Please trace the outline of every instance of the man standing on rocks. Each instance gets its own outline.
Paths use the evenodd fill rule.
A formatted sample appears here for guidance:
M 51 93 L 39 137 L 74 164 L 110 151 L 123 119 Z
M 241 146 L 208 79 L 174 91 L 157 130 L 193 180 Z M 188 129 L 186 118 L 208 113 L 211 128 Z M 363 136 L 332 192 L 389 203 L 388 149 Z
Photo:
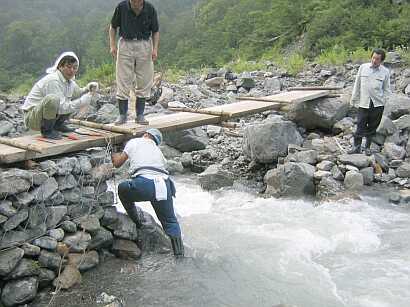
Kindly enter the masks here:
M 351 101 L 352 106 L 358 107 L 357 126 L 354 136 L 354 146 L 348 153 L 361 153 L 362 138 L 366 137 L 365 149 L 366 155 L 371 155 L 370 145 L 380 123 L 388 96 L 391 93 L 390 88 L 390 74 L 388 69 L 382 65 L 386 55 L 384 50 L 376 48 L 372 51 L 370 63 L 366 63 L 361 65 L 357 74 L 352 94 Z
M 131 139 L 126 145 L 122 153 L 114 153 L 112 156 L 112 162 L 115 167 L 120 167 L 129 159 L 130 163 L 129 172 L 131 179 L 121 182 L 118 186 L 118 194 L 122 204 L 130 217 L 139 229 L 143 226 L 144 220 L 142 211 L 137 209 L 133 202 L 150 201 L 165 232 L 170 238 L 175 257 L 184 257 L 184 248 L 181 236 L 180 226 L 175 215 L 173 205 L 173 196 L 175 196 L 175 187 L 166 170 L 166 161 L 159 147 L 162 140 L 162 134 L 158 129 L 152 128 L 147 130 L 141 138 Z
M 71 52 L 64 52 L 56 60 L 54 66 L 47 69 L 47 75 L 38 81 L 34 86 L 26 98 L 22 109 L 24 112 L 24 120 L 26 127 L 35 130 L 40 130 L 43 137 L 51 139 L 62 139 L 61 132 L 71 132 L 75 130 L 65 125 L 66 121 L 72 113 L 79 110 L 82 106 L 91 103 L 91 97 L 81 96 L 84 94 L 98 88 L 98 83 L 94 82 L 90 82 L 85 88 L 80 88 L 74 80 L 79 67 L 79 60 L 75 53 Z
M 135 90 L 136 102 L 136 123 L 146 125 L 150 124 L 144 118 L 145 101 L 147 97 L 150 97 L 153 84 L 154 68 L 153 62 L 157 59 L 158 54 L 159 36 L 159 26 L 157 13 L 152 4 L 144 0 L 125 0 L 118 4 L 112 17 L 109 31 L 110 51 L 113 57 L 116 58 L 116 75 L 117 91 L 116 95 L 118 102 L 120 116 L 115 123 L 117 126 L 127 122 L 128 102 L 131 89 Z M 118 48 L 116 42 L 116 34 L 119 27 L 119 35 Z

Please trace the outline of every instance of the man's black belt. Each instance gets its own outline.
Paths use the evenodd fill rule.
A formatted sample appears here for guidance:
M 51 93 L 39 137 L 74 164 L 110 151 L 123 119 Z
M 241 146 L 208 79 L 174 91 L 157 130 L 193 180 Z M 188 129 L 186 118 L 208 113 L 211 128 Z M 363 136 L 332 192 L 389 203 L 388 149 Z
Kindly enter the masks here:
M 159 168 L 148 166 L 144 166 L 146 167 L 140 167 L 135 170 L 133 176 L 137 173 L 142 170 L 150 170 L 154 171 L 167 175 L 169 175 L 169 172 L 165 170 Z

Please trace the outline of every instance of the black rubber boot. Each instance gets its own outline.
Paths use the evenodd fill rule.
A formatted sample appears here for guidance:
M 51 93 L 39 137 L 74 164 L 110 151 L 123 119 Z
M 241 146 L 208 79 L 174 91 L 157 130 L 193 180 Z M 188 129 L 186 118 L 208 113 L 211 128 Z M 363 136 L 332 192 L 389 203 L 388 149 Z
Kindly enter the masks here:
M 180 257 L 184 257 L 184 247 L 183 242 L 181 237 L 174 237 L 170 236 L 171 243 L 174 254 L 174 256 L 178 258 Z
M 64 133 L 73 132 L 76 130 L 72 128 L 71 128 L 66 125 L 66 121 L 68 120 L 70 115 L 68 114 L 62 114 L 64 115 L 59 115 L 57 118 L 54 128 L 59 131 Z
M 117 125 L 121 125 L 127 122 L 128 104 L 128 100 L 122 100 L 118 99 L 119 116 L 115 122 L 114 124 Z
M 127 213 L 130 218 L 136 225 L 136 226 L 138 229 L 142 227 L 143 223 L 145 222 L 144 215 L 143 211 L 135 206 L 134 203 L 122 203 Z
M 347 152 L 350 154 L 354 154 L 361 153 L 361 149 L 362 137 L 354 137 L 354 144 L 352 149 Z
M 372 141 L 372 137 L 371 136 L 367 136 L 369 137 L 366 137 L 365 148 L 365 154 L 368 156 L 370 156 L 372 153 L 371 149 L 370 149 Z
M 56 121 L 56 119 L 49 120 L 45 119 L 42 120 L 41 131 L 42 137 L 49 139 L 58 140 L 62 139 L 62 137 L 60 133 L 54 129 Z
M 136 101 L 136 117 L 135 122 L 141 125 L 149 125 L 149 123 L 147 120 L 146 121 L 144 116 L 145 104 L 145 98 L 139 97 L 138 97 Z

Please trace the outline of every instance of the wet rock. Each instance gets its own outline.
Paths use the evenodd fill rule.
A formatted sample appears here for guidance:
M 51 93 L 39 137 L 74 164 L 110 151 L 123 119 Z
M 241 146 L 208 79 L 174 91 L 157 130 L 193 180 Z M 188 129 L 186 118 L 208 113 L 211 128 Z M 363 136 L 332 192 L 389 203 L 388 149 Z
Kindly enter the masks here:
M 91 251 L 84 254 L 72 254 L 72 253 L 68 255 L 68 265 L 72 265 L 79 269 L 80 272 L 86 271 L 91 269 L 95 267 L 99 264 L 99 256 L 97 252 L 95 251 Z
M 4 277 L 5 276 L 9 274 L 18 264 L 23 257 L 24 255 L 24 250 L 20 248 L 14 248 L 12 249 L 0 252 L 0 276 Z
M 41 267 L 48 268 L 54 270 L 58 269 L 60 266 L 61 261 L 61 257 L 59 254 L 42 249 L 38 261 L 41 266 Z
M 405 203 L 409 203 L 410 201 L 410 190 L 406 189 L 407 190 L 401 190 L 399 191 L 400 195 L 400 201 Z
M 34 299 L 37 293 L 38 285 L 38 279 L 34 277 L 28 277 L 21 279 L 17 280 L 13 280 L 9 282 L 4 286 L 1 296 L 2 303 L 6 306 L 12 306 L 21 305 L 25 303 L 29 302 Z
M 138 259 L 141 257 L 141 251 L 138 247 L 136 243 L 133 242 L 128 240 L 116 239 L 113 244 L 111 251 L 119 258 L 131 260 Z
M 274 117 L 266 120 L 258 125 L 252 125 L 245 128 L 244 135 L 243 150 L 246 157 L 258 163 L 271 163 L 277 161 L 279 157 L 283 157 L 287 155 L 288 145 L 293 144 L 300 146 L 302 144 L 303 140 L 294 123 L 282 120 L 280 117 Z
M 85 250 L 88 246 L 88 245 L 91 240 L 91 235 L 85 232 L 76 232 L 75 234 L 66 236 L 63 241 L 70 249 L 70 251 L 75 252 L 81 252 Z
M 81 283 L 82 279 L 80 271 L 73 265 L 67 265 L 64 269 L 62 273 L 53 281 L 53 285 L 54 287 L 58 287 L 62 289 L 69 289 L 76 285 Z
M 275 169 L 269 170 L 264 177 L 264 181 L 267 185 L 266 194 L 277 196 L 284 196 L 295 197 L 305 195 L 314 195 L 315 191 L 315 187 L 313 182 L 313 178 L 315 171 L 315 167 L 305 163 L 291 163 L 293 162 L 280 165 Z
M 364 168 L 369 166 L 371 161 L 370 160 L 366 155 L 362 154 L 345 154 L 338 157 L 339 161 L 344 164 L 351 165 L 355 166 L 360 169 L 360 168 Z
M 393 193 L 390 193 L 389 197 L 389 201 L 396 204 L 400 203 L 401 197 L 400 193 L 396 192 L 391 192 Z
M 342 183 L 329 176 L 327 176 L 322 178 L 316 187 L 316 194 L 319 199 L 324 200 L 331 198 L 334 198 L 340 194 L 344 189 Z
M 233 175 L 229 172 L 223 169 L 218 165 L 211 165 L 202 173 L 198 175 L 198 179 L 200 184 L 203 189 L 208 190 L 216 190 L 220 188 L 233 185 Z
M 346 188 L 346 189 L 353 190 L 359 190 L 363 187 L 364 183 L 363 175 L 361 173 L 354 171 L 348 171 L 345 175 L 344 184 Z
M 173 174 L 180 173 L 180 174 L 184 172 L 184 168 L 181 162 L 179 161 L 171 160 L 167 160 L 167 168 L 168 172 L 172 175 Z
M 191 153 L 187 152 L 186 152 L 182 154 L 180 161 L 184 168 L 191 168 L 193 165 L 193 159 Z
M 20 262 L 18 264 L 13 270 L 13 271 L 8 274 L 5 278 L 5 280 L 18 279 L 23 277 L 36 276 L 39 274 L 39 270 L 40 268 L 36 261 L 30 259 L 24 258 L 22 258 Z
M 198 127 L 198 128 L 189 129 L 185 130 L 164 133 L 164 140 L 166 144 L 179 150 L 183 152 L 188 152 L 205 149 L 209 141 L 206 132 L 202 128 Z

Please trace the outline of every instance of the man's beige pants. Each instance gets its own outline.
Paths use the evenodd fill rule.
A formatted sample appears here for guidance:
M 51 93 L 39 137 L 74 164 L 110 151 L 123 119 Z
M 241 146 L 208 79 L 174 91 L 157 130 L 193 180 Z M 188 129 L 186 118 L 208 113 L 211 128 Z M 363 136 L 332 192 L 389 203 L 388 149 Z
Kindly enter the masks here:
M 131 90 L 135 91 L 135 96 L 149 98 L 151 94 L 151 89 L 153 85 L 154 66 L 152 59 L 152 40 L 127 40 L 120 38 L 118 42 L 118 46 L 116 66 L 117 99 L 125 100 L 129 99 Z
M 24 122 L 27 128 L 38 131 L 41 130 L 41 127 L 43 119 L 49 120 L 56 119 L 59 107 L 60 102 L 60 98 L 58 96 L 50 94 L 50 95 L 44 97 L 41 103 L 24 112 Z

